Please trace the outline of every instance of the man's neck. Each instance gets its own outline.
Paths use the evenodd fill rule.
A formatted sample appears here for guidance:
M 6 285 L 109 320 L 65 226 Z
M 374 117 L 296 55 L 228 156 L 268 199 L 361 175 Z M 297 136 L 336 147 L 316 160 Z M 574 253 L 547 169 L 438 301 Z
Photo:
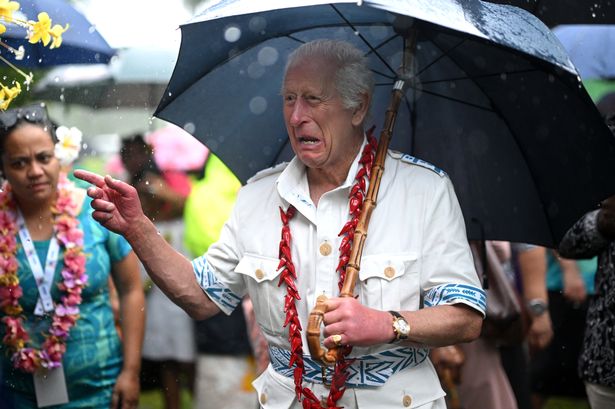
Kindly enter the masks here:
M 307 168 L 307 176 L 310 193 L 310 197 L 316 207 L 320 198 L 323 194 L 336 188 L 342 185 L 348 176 L 348 173 L 362 145 L 363 139 L 359 139 L 357 146 L 349 147 L 349 153 L 337 166 L 329 168 Z

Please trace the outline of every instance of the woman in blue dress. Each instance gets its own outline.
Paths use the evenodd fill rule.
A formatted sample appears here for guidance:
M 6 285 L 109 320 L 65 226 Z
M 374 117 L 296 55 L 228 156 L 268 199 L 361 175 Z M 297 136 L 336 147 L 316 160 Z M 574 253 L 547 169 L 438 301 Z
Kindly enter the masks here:
M 3 398 L 9 400 L 15 408 L 136 408 L 139 396 L 140 352 L 143 338 L 144 298 L 138 270 L 138 261 L 126 241 L 120 236 L 110 232 L 91 219 L 89 201 L 84 190 L 75 187 L 62 171 L 61 156 L 62 149 L 42 104 L 0 112 L 0 167 L 4 181 L 0 195 L 0 358 L 2 362 Z M 121 340 L 116 327 L 109 297 L 109 274 L 117 288 L 120 304 Z

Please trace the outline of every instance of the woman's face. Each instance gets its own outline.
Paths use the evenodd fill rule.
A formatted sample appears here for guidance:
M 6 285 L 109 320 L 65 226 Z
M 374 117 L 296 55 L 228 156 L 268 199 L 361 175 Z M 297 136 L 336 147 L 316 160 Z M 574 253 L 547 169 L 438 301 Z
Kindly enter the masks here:
M 4 148 L 2 156 L 2 168 L 4 176 L 11 185 L 15 196 L 20 203 L 48 203 L 55 198 L 60 169 L 60 164 L 54 153 L 54 143 L 49 132 L 41 126 L 29 123 L 24 123 L 11 131 L 5 140 Z

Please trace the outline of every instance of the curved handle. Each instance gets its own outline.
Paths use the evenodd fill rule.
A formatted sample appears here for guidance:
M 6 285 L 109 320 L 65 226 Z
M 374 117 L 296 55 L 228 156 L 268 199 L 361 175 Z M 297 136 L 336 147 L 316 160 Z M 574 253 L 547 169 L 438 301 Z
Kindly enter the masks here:
M 308 346 L 312 359 L 313 359 L 319 362 L 324 366 L 333 366 L 338 359 L 342 357 L 342 352 L 341 348 L 337 346 L 327 350 L 321 346 L 320 339 L 320 329 L 324 319 L 324 315 L 326 311 L 326 306 L 325 302 L 328 298 L 324 295 L 320 295 L 317 299 L 315 307 L 310 313 L 308 321 L 307 336 Z

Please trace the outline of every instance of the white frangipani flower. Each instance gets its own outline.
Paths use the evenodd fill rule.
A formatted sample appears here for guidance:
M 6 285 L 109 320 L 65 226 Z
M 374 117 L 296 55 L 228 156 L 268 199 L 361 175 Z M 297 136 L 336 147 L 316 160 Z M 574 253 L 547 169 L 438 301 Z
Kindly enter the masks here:
M 61 164 L 65 166 L 69 165 L 77 159 L 82 143 L 82 133 L 78 128 L 74 127 L 69 128 L 65 126 L 61 126 L 57 128 L 56 133 L 58 140 L 55 146 L 55 155 L 59 160 Z

